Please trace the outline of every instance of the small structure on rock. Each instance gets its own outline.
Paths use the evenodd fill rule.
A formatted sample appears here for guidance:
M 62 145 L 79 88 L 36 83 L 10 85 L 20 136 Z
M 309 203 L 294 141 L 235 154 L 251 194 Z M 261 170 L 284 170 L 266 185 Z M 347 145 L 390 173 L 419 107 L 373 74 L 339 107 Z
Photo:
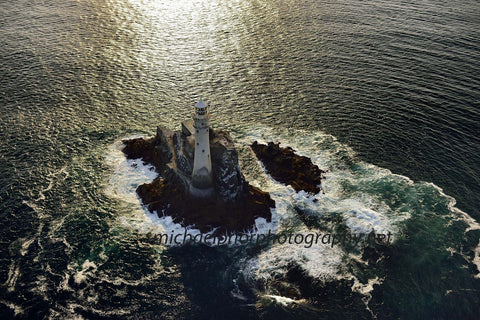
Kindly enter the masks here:
M 238 154 L 229 133 L 223 130 L 214 130 L 209 127 L 208 111 L 204 102 L 200 101 L 195 107 L 194 119 L 182 122 L 182 131 L 173 131 L 158 125 L 156 136 L 148 139 L 138 138 L 123 141 L 125 145 L 123 151 L 129 159 L 143 158 L 142 160 L 155 166 L 159 176 L 150 183 L 140 185 L 137 189 L 137 193 L 151 212 L 156 211 L 159 216 L 167 215 L 172 217 L 174 221 L 185 226 L 193 226 L 205 233 L 215 228 L 217 233 L 234 232 L 252 229 L 255 224 L 255 219 L 261 217 L 271 222 L 271 209 L 276 206 L 269 194 L 249 184 L 242 173 L 238 163 Z
M 195 133 L 194 162 L 193 169 L 190 192 L 194 195 L 199 196 L 204 196 L 211 195 L 213 190 L 212 179 L 212 169 L 210 153 L 209 132 L 209 115 L 206 104 L 201 100 L 195 105 L 194 124 Z

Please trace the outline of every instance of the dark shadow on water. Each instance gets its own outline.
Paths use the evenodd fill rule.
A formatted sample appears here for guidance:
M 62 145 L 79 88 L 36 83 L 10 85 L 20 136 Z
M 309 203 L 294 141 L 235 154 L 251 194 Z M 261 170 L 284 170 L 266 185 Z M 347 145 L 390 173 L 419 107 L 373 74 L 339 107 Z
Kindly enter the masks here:
M 173 262 L 178 265 L 180 271 L 185 293 L 193 306 L 192 319 L 259 319 L 255 309 L 255 295 L 242 279 L 237 261 L 238 257 L 245 255 L 244 249 L 238 248 L 210 247 L 202 245 L 184 245 L 186 246 L 170 248 L 168 252 Z M 242 298 L 235 298 L 232 292 L 241 293 Z
M 258 253 L 259 248 L 250 247 L 236 248 L 199 246 L 187 245 L 187 246 L 171 248 L 168 253 L 173 262 L 177 264 L 180 271 L 185 293 L 192 305 L 192 319 L 342 319 L 346 318 L 371 319 L 371 315 L 365 307 L 361 295 L 352 292 L 351 287 L 354 281 L 339 281 L 323 282 L 308 275 L 297 265 L 292 264 L 284 276 L 264 281 L 248 279 L 243 275 L 244 262 L 246 257 L 252 257 Z M 295 302 L 286 304 L 276 301 L 275 296 L 282 297 L 292 297 Z

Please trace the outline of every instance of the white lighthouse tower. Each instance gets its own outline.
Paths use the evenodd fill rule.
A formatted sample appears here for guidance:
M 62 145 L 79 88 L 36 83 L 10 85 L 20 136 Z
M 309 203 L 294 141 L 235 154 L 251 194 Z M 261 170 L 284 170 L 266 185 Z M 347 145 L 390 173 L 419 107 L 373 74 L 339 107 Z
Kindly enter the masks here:
M 206 104 L 201 100 L 195 105 L 194 124 L 195 132 L 194 163 L 192 175 L 192 185 L 194 193 L 205 194 L 205 195 L 211 193 L 207 191 L 212 190 L 212 171 L 209 140 L 209 116 Z

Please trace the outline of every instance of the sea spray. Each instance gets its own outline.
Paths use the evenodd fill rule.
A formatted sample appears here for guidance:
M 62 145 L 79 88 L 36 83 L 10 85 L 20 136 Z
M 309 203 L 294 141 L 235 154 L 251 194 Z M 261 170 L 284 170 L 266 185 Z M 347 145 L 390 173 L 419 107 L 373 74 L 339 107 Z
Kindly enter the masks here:
M 407 177 L 395 174 L 388 170 L 358 160 L 350 148 L 340 143 L 332 136 L 319 132 L 306 132 L 299 130 L 284 130 L 258 126 L 254 128 L 246 128 L 243 133 L 237 131 L 242 169 L 249 181 L 270 193 L 278 205 L 272 212 L 272 223 L 257 218 L 255 227 L 244 235 L 240 241 L 225 242 L 223 238 L 213 243 L 213 237 L 201 242 L 209 246 L 256 246 L 261 249 L 256 255 L 239 258 L 244 276 L 254 282 L 268 283 L 279 277 L 285 277 L 293 266 L 297 266 L 309 276 L 322 281 L 354 281 L 350 289 L 365 296 L 366 309 L 370 310 L 369 304 L 372 299 L 373 284 L 380 286 L 389 279 L 381 263 L 377 266 L 368 261 L 376 256 L 382 259 L 384 245 L 403 246 L 406 231 L 411 221 L 416 223 L 430 214 L 430 219 L 437 219 L 439 228 L 447 228 L 452 221 L 462 221 L 469 229 L 476 229 L 468 215 L 454 207 L 454 199 L 445 195 L 436 185 L 413 181 Z M 267 175 L 261 165 L 246 146 L 254 139 L 262 142 L 279 141 L 285 146 L 291 146 L 300 154 L 311 158 L 320 168 L 329 170 L 323 185 L 325 192 L 314 195 L 294 191 L 291 187 L 280 184 Z M 119 159 L 125 158 L 116 146 L 117 167 L 111 181 L 116 191 L 112 193 L 112 186 L 107 186 L 108 194 L 132 203 L 137 202 L 134 210 L 137 214 L 118 218 L 123 225 L 150 233 L 159 239 L 162 234 L 175 235 L 184 233 L 186 229 L 174 223 L 170 217 L 160 217 L 150 213 L 140 205 L 135 189 L 138 184 L 151 181 L 154 174 L 140 163 L 131 163 Z M 268 234 L 269 230 L 276 235 L 278 241 L 260 244 L 250 238 L 256 234 Z M 198 239 L 206 237 L 197 230 L 187 228 L 189 234 Z M 134 180 L 131 170 L 140 172 L 144 177 L 142 181 Z M 422 239 L 413 245 L 426 246 L 419 233 L 415 239 Z M 310 237 L 319 239 L 316 245 L 308 245 Z M 439 230 L 432 229 L 430 236 L 434 236 Z M 478 254 L 474 254 L 474 262 L 478 262 Z M 183 242 L 172 246 L 184 246 Z M 370 236 L 373 229 L 376 236 Z M 365 255 L 365 247 L 370 254 Z M 439 216 L 431 215 L 435 211 Z M 107 161 L 113 159 L 107 156 Z

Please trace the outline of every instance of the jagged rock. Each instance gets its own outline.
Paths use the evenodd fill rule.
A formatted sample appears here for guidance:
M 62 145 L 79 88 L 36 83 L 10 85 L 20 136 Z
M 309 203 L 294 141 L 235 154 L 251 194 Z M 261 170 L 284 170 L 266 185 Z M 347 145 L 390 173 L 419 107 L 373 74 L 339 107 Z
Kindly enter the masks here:
M 182 123 L 182 131 L 171 131 L 159 125 L 155 138 L 145 139 L 140 138 L 123 141 L 125 145 L 124 152 L 128 158 L 140 158 L 144 161 L 153 165 L 161 176 L 150 183 L 139 186 L 136 191 L 151 212 L 156 211 L 160 216 L 165 215 L 172 216 L 175 221 L 185 226 L 193 225 L 204 233 L 216 227 L 218 233 L 236 231 L 241 231 L 252 228 L 257 217 L 263 217 L 268 221 L 272 220 L 270 208 L 275 207 L 275 203 L 271 198 L 269 194 L 248 184 L 243 175 L 238 164 L 238 155 L 233 142 L 228 132 L 221 130 L 210 130 L 210 143 L 212 162 L 212 175 L 214 187 L 214 196 L 206 198 L 200 198 L 192 196 L 189 191 L 190 180 L 193 168 L 193 160 L 195 137 L 189 133 L 188 123 Z
M 140 185 L 136 191 L 151 212 L 156 211 L 159 216 L 171 216 L 174 222 L 180 223 L 184 226 L 193 226 L 203 232 L 208 232 L 217 227 L 214 234 L 219 235 L 234 231 L 242 231 L 251 229 L 254 224 L 257 217 L 263 217 L 270 221 L 271 217 L 270 208 L 275 207 L 275 202 L 270 198 L 269 194 L 258 189 L 252 186 L 248 185 L 247 192 L 243 193 L 241 201 L 233 202 L 226 202 L 220 201 L 214 197 L 204 198 L 190 197 L 187 190 L 184 187 L 168 178 L 158 177 L 151 183 Z
M 264 165 L 268 173 L 279 182 L 287 184 L 293 187 L 297 192 L 301 190 L 314 194 L 320 193 L 321 180 L 325 172 L 312 163 L 308 157 L 297 155 L 291 147 L 281 148 L 279 143 L 270 142 L 266 145 L 257 143 L 255 140 L 251 147 L 258 158 Z
M 173 136 L 173 142 L 175 150 L 176 158 L 176 167 L 186 175 L 191 176 L 193 169 L 193 155 L 190 155 L 184 151 L 185 149 L 185 145 L 189 145 L 182 137 L 181 132 L 175 132 Z
M 155 144 L 155 148 L 153 158 L 151 163 L 159 169 L 168 163 L 172 161 L 173 156 L 174 152 L 172 143 L 173 131 L 161 126 L 157 126 L 157 134 L 154 139 Z
M 240 196 L 245 188 L 246 182 L 238 164 L 238 154 L 235 148 L 232 140 L 228 132 L 219 130 L 215 131 L 211 130 L 211 147 L 212 165 L 213 177 L 215 189 L 219 197 L 224 201 L 234 201 Z
M 142 158 L 146 162 L 152 162 L 153 156 L 154 138 L 148 139 L 138 138 L 127 140 L 122 141 L 125 145 L 123 151 L 127 156 L 127 158 L 132 159 Z

